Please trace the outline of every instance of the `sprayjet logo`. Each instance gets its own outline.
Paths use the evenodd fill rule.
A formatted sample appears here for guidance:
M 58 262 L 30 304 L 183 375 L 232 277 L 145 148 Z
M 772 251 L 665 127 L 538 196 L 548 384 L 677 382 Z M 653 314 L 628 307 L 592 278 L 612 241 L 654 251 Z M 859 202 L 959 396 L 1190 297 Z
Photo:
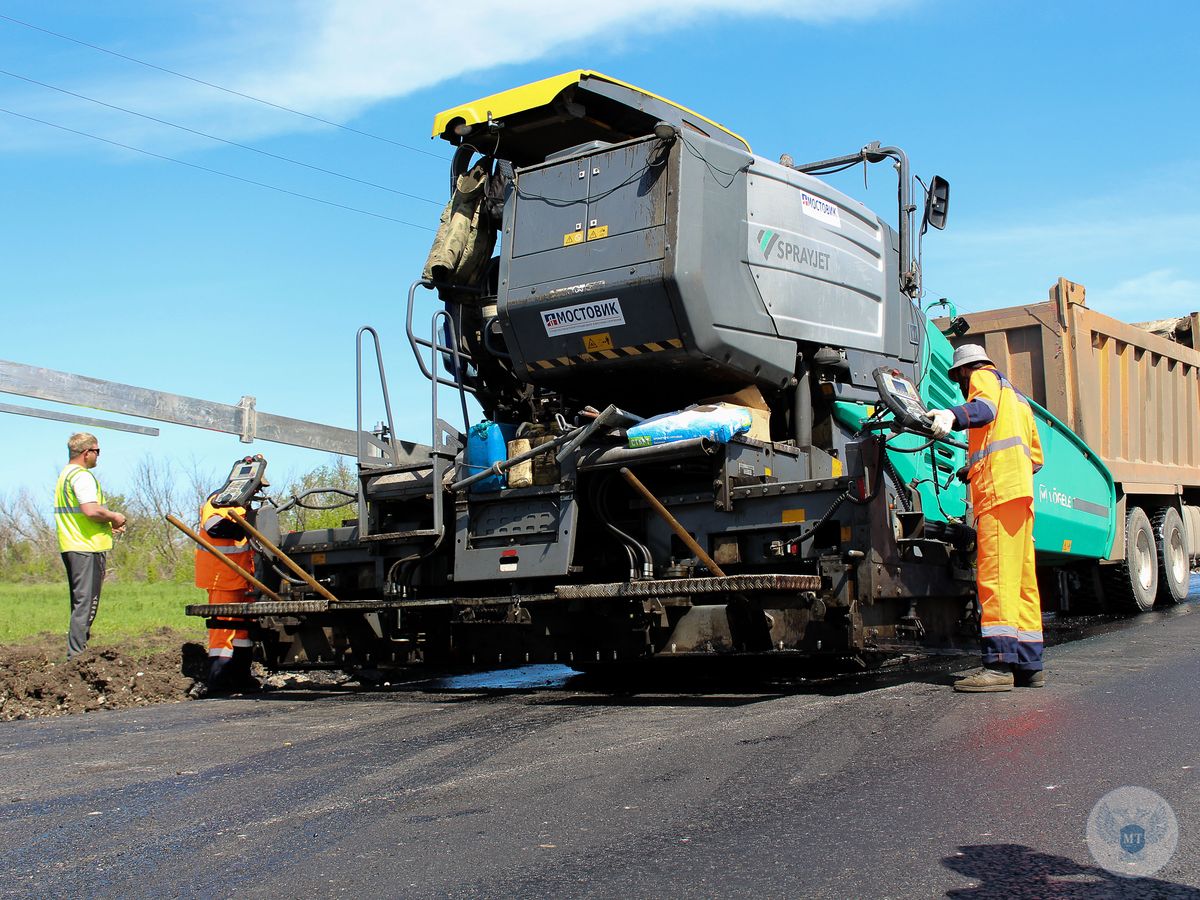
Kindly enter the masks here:
M 831 267 L 831 253 L 819 250 L 781 239 L 778 233 L 769 229 L 762 229 L 758 235 L 759 246 L 765 260 L 773 259 L 789 267 L 798 265 L 822 271 L 829 271 Z
M 759 232 L 759 240 L 760 248 L 765 258 L 770 258 L 770 254 L 778 239 L 778 233 L 772 230 L 766 229 Z

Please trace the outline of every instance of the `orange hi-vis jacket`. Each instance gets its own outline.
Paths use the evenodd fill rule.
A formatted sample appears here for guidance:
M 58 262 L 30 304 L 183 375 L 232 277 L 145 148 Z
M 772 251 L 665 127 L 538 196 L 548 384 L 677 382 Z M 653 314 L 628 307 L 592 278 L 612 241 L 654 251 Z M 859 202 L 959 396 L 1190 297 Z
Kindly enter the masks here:
M 204 537 L 229 559 L 248 572 L 254 572 L 253 552 L 245 536 L 236 539 L 216 536 L 210 530 L 224 522 L 232 522 L 227 515 L 227 510 L 212 506 L 212 497 L 208 497 L 201 509 L 200 516 L 200 529 Z M 202 547 L 197 547 L 195 559 L 195 585 L 206 590 L 231 591 L 245 591 L 250 587 L 245 579 L 221 563 Z M 245 515 L 245 510 L 237 506 L 238 515 Z
M 1033 475 L 1043 465 L 1043 452 L 1032 411 L 1026 398 L 996 369 L 985 367 L 972 371 L 967 403 L 955 408 L 956 426 L 968 428 L 968 463 L 973 505 L 976 515 L 1006 501 L 1033 498 Z

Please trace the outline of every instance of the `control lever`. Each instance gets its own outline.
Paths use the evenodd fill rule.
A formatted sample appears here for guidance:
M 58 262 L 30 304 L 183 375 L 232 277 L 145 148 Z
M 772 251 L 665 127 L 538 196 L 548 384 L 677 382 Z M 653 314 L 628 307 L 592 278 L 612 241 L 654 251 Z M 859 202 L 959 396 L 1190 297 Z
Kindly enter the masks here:
M 891 424 L 893 431 L 911 433 L 927 438 L 931 438 L 960 449 L 967 449 L 965 443 L 948 437 L 934 438 L 931 431 L 932 415 L 924 405 L 915 386 L 896 369 L 886 366 L 881 366 L 874 370 L 873 375 L 882 403 L 895 416 Z

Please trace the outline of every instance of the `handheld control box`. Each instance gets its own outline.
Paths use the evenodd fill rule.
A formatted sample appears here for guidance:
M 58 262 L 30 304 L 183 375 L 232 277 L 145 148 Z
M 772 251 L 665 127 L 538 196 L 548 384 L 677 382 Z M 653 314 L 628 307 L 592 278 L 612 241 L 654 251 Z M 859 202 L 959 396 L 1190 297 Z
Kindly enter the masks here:
M 260 454 L 252 457 L 248 456 L 235 462 L 225 483 L 218 491 L 212 502 L 213 506 L 218 508 L 237 507 L 247 507 L 251 499 L 263 486 L 267 461 Z
M 879 367 L 872 373 L 883 404 L 894 416 L 898 424 L 904 428 L 924 434 L 930 434 L 930 413 L 924 405 L 915 386 L 898 372 L 887 367 Z

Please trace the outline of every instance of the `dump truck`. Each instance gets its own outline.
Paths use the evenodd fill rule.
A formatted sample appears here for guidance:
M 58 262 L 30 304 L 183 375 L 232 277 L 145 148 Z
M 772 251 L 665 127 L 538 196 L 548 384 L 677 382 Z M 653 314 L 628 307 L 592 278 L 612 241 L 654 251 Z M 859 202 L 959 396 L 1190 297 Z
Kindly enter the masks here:
M 949 184 L 935 177 L 919 197 L 903 150 L 878 143 L 814 162 L 763 159 L 737 134 L 696 112 L 617 79 L 580 69 L 449 109 L 436 115 L 432 135 L 453 145 L 449 198 L 428 263 L 407 293 L 404 336 L 431 391 L 430 432 L 418 442 L 396 436 L 379 333 L 366 325 L 358 332 L 358 480 L 355 508 L 339 528 L 281 534 L 275 506 L 262 504 L 254 526 L 273 551 L 259 575 L 271 592 L 256 603 L 189 606 L 188 612 L 219 623 L 233 616 L 252 621 L 263 658 L 271 667 L 334 666 L 363 671 L 426 664 L 500 665 L 549 660 L 588 669 L 650 658 L 769 657 L 832 668 L 860 668 L 906 653 L 963 652 L 977 646 L 979 613 L 974 586 L 974 533 L 961 470 L 965 446 L 931 438 L 926 410 L 962 401 L 948 373 L 953 344 L 921 306 L 920 241 L 947 223 Z M 1078 435 L 1072 411 L 1045 398 L 1033 404 L 1046 453 L 1035 500 L 1039 566 L 1072 571 L 1113 558 L 1119 502 L 1109 463 Z M 886 164 L 897 174 L 897 202 L 890 222 L 822 178 L 854 166 Z M 379 376 L 378 427 L 366 431 L 363 383 Z
M 980 342 L 1015 385 L 1065 424 L 1095 451 L 1115 480 L 1117 528 L 1108 552 L 1098 559 L 1059 568 L 1053 590 L 1063 606 L 1094 605 L 1098 599 L 1109 609 L 1139 611 L 1182 601 L 1188 594 L 1191 564 L 1200 557 L 1200 331 L 1197 314 L 1138 325 L 1126 324 L 1087 306 L 1085 287 L 1061 278 L 1051 287 L 1048 300 L 959 316 L 954 342 Z M 1042 483 L 1042 503 L 1073 504 L 1076 499 Z M 940 326 L 950 328 L 953 315 L 937 320 Z

